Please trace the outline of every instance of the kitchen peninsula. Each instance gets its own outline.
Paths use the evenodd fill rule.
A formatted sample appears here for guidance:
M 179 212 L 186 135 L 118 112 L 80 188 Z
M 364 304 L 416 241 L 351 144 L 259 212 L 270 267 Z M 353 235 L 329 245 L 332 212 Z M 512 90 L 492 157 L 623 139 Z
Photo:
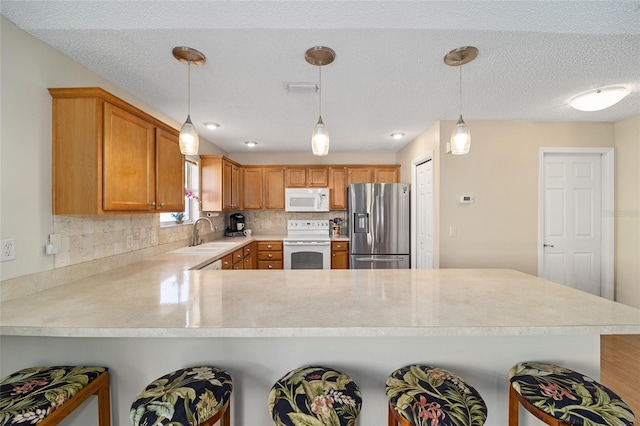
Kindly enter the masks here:
M 506 425 L 507 403 L 506 371 L 517 362 L 535 359 L 557 362 L 599 378 L 599 336 L 603 334 L 640 334 L 640 310 L 511 270 L 476 269 L 424 270 L 360 270 L 198 271 L 189 269 L 204 260 L 201 255 L 164 254 L 112 271 L 1 303 L 1 375 L 29 365 L 83 363 L 109 366 L 112 376 L 113 425 L 128 426 L 129 404 L 142 387 L 164 373 L 188 365 L 207 363 L 225 368 L 234 377 L 233 425 L 271 426 L 266 407 L 267 394 L 274 381 L 291 368 L 310 363 L 328 364 L 348 372 L 361 387 L 364 401 L 359 425 L 373 426 L 386 424 L 384 384 L 387 375 L 397 367 L 415 362 L 432 363 L 458 372 L 478 389 L 490 407 L 487 425 Z M 89 426 L 95 423 L 95 400 L 69 421 L 70 426 Z M 533 425 L 536 419 L 528 418 L 520 424 Z

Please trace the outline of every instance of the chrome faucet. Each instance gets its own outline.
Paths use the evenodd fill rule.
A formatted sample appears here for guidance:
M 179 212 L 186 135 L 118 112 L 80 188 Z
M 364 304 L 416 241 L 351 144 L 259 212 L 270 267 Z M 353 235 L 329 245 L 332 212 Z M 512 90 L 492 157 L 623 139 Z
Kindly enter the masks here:
M 203 220 L 209 222 L 211 229 L 212 232 L 217 230 L 217 228 L 208 217 L 201 217 L 196 220 L 193 225 L 193 231 L 192 240 L 190 246 L 196 246 L 201 244 L 204 242 L 199 236 L 198 223 Z

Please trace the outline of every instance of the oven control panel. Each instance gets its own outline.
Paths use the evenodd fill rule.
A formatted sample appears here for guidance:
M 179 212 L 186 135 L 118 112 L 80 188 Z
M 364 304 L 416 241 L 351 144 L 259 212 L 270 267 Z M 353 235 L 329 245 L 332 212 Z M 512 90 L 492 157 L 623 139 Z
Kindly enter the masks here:
M 315 232 L 323 232 L 328 233 L 330 228 L 329 224 L 329 220 L 305 220 L 293 219 L 287 221 L 287 229 L 290 231 Z

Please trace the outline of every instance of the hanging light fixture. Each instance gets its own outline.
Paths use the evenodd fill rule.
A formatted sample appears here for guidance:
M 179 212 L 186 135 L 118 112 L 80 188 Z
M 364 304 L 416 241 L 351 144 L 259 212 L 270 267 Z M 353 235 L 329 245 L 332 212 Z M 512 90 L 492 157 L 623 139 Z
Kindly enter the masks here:
M 451 153 L 455 155 L 461 155 L 466 154 L 470 151 L 471 137 L 469 129 L 462 117 L 462 79 L 461 75 L 462 65 L 470 62 L 475 59 L 478 53 L 478 49 L 472 46 L 466 46 L 452 50 L 445 55 L 444 61 L 447 65 L 459 67 L 459 98 L 460 114 L 459 119 L 451 135 L 450 142 Z
M 185 155 L 197 155 L 199 147 L 199 138 L 195 127 L 191 121 L 190 114 L 190 72 L 192 66 L 202 66 L 206 62 L 206 58 L 201 52 L 189 47 L 175 47 L 173 50 L 173 56 L 180 62 L 187 64 L 188 68 L 188 113 L 187 118 L 180 131 L 179 140 L 180 152 Z
M 307 50 L 305 54 L 305 59 L 310 65 L 318 66 L 319 72 L 319 118 L 312 134 L 312 149 L 313 155 L 320 156 L 328 155 L 330 142 L 328 130 L 322 119 L 322 112 L 321 108 L 322 102 L 322 75 L 321 71 L 322 67 L 333 62 L 335 58 L 335 52 L 330 48 L 322 46 L 316 46 Z

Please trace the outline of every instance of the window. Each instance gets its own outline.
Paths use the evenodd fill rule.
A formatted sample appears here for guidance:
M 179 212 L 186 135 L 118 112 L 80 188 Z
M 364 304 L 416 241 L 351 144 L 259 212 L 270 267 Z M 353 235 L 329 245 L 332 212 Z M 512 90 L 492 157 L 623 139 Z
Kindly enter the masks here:
M 188 189 L 196 196 L 200 193 L 199 188 L 199 181 L 198 164 L 189 160 L 185 160 L 185 190 Z M 199 210 L 199 203 L 198 199 L 187 196 L 185 191 L 185 208 L 183 220 L 186 221 L 193 221 L 198 218 Z M 174 223 L 176 221 L 172 213 L 160 213 L 160 223 L 166 225 Z

